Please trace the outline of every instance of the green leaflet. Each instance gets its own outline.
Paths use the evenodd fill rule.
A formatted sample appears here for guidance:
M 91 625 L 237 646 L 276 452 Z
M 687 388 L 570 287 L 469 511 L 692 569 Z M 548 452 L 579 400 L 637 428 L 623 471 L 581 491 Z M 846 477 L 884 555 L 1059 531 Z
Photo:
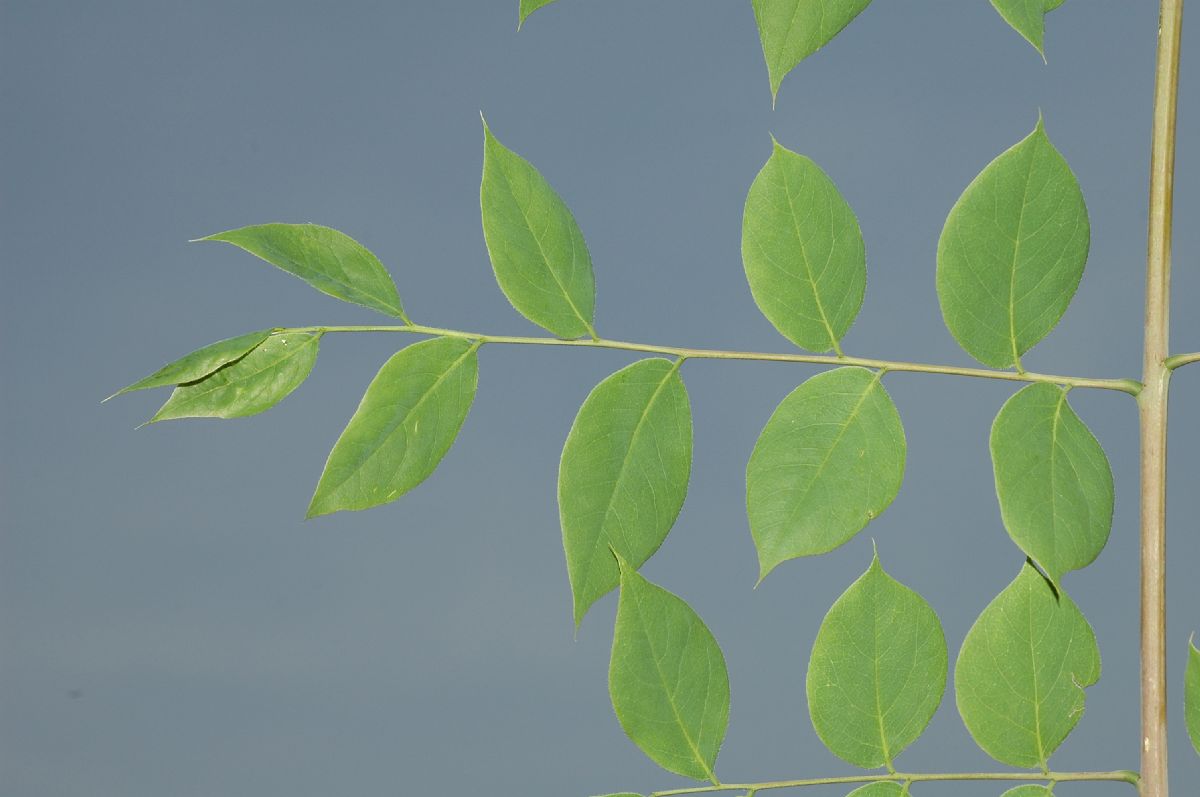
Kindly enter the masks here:
M 998 368 L 1020 365 L 1020 357 L 1057 325 L 1076 291 L 1088 255 L 1090 232 L 1086 208 L 1077 181 L 1060 153 L 1050 144 L 1040 119 L 1032 134 L 996 158 L 971 182 L 950 211 L 938 244 L 936 286 L 945 323 L 960 345 L 981 363 Z
M 1044 16 L 1062 4 L 1063 0 L 991 0 L 992 4 L 1005 20 L 1044 56 Z
M 1023 784 L 1010 789 L 1004 792 L 1000 797 L 1053 797 L 1053 792 L 1044 786 L 1036 784 Z
M 831 180 L 814 162 L 773 142 L 772 154 L 753 182 L 746 199 L 742 231 L 742 257 L 747 278 L 757 306 L 780 333 L 799 346 L 814 352 L 838 350 L 838 343 L 853 322 L 862 304 L 866 281 L 865 247 L 856 217 Z
M 242 357 L 221 367 L 199 380 L 179 385 L 150 422 L 192 417 L 234 418 L 253 415 L 269 409 L 293 391 L 307 378 L 317 358 L 320 335 L 303 333 L 274 333 Z
M 1106 545 L 1111 526 L 1114 496 L 1113 478 L 1105 451 L 1069 405 L 1065 389 L 1049 384 L 1034 384 L 1019 391 L 1006 402 L 996 418 L 991 431 L 990 444 L 998 498 L 1005 527 L 1018 546 L 1042 568 L 1057 586 L 1064 573 L 1089 565 Z
M 1100 674 L 1100 657 L 1092 629 L 1070 597 L 1054 588 L 1033 566 L 1027 563 L 1018 577 L 987 606 L 968 633 L 956 662 L 955 685 L 958 708 L 970 733 L 981 748 L 998 761 L 1022 768 L 1046 768 L 1049 757 L 1074 727 L 1085 709 L 1084 688 L 1096 683 Z
M 245 227 L 215 234 L 197 240 L 229 242 L 302 279 L 318 290 L 331 296 L 376 310 L 386 315 L 398 317 L 409 323 L 392 278 L 374 254 L 345 234 L 333 229 L 313 224 L 293 224 L 273 223 Z
M 555 1 L 556 0 L 520 0 L 519 5 L 519 19 L 518 30 L 522 26 L 530 14 L 539 9 Z
M 892 502 L 902 481 L 907 446 L 899 414 L 880 382 L 882 373 L 849 366 L 816 375 L 797 388 L 782 401 L 764 427 L 747 465 L 747 504 L 750 527 L 758 552 L 761 580 L 776 566 L 787 559 L 827 552 L 845 543 Z
M 704 623 L 682 599 L 651 583 L 622 561 L 619 598 L 609 676 L 610 694 L 616 715 L 627 735 L 650 758 L 666 770 L 699 780 L 714 780 L 713 767 L 727 727 L 729 710 L 729 687 L 727 669 L 720 648 Z
M 1189 656 L 1185 672 L 1185 716 L 1186 724 L 1192 743 L 1198 754 L 1200 754 L 1200 650 L 1189 640 Z
M 619 585 L 620 571 L 611 551 L 615 551 L 636 569 L 660 547 L 677 517 L 686 495 L 692 457 L 692 421 L 686 388 L 678 372 L 679 363 L 661 359 L 645 359 L 606 377 L 587 397 L 576 418 L 564 446 L 559 471 L 558 495 L 564 546 L 573 597 L 576 626 L 594 602 Z
M 164 366 L 152 374 L 121 389 L 104 400 L 105 401 L 128 392 L 191 382 L 201 379 L 221 367 L 240 358 L 263 342 L 272 333 L 269 329 L 249 333 L 210 344 Z
M 471 407 L 477 387 L 477 345 L 463 339 L 442 337 L 412 344 L 391 357 L 381 368 L 368 387 L 358 407 L 332 449 L 308 509 L 307 518 L 344 510 L 359 510 L 391 502 L 428 478 L 449 450 Z
M 838 598 L 822 622 L 810 657 L 806 686 L 811 719 L 818 736 L 833 753 L 852 764 L 868 770 L 885 765 L 891 769 L 895 757 L 920 736 L 940 704 L 946 683 L 948 658 L 944 634 L 936 613 L 919 594 L 889 576 L 882 568 L 876 554 L 868 570 Z
M 871 0 L 753 0 L 754 12 L 769 76 L 773 104 L 785 76 L 801 61 L 825 45 L 869 5 Z
M 882 781 L 865 785 L 856 789 L 849 793 L 846 797 L 905 797 L 909 792 L 899 783 L 887 781 Z
M 484 236 L 495 275 L 501 289 L 515 309 L 531 321 L 564 339 L 595 335 L 592 323 L 594 308 L 594 279 L 590 257 L 582 235 L 571 213 L 556 192 L 530 163 L 502 145 L 493 135 L 485 122 L 484 168 L 481 189 L 481 205 Z

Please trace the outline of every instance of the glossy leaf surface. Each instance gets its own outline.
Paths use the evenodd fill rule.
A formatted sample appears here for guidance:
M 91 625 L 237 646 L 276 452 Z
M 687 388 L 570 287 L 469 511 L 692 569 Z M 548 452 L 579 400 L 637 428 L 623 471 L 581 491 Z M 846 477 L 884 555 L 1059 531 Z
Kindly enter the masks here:
M 1192 743 L 1198 754 L 1200 754 L 1200 650 L 1190 641 L 1188 662 L 1185 671 L 1185 721 Z
M 594 282 L 591 260 L 581 232 L 568 208 L 549 184 L 531 164 L 499 142 L 484 123 L 485 140 L 481 203 L 484 236 L 495 275 L 501 289 L 516 310 L 531 321 L 562 338 L 571 339 L 593 334 Z
M 1110 534 L 1114 496 L 1113 478 L 1106 453 L 1068 403 L 1066 390 L 1050 384 L 1035 384 L 1021 390 L 1007 401 L 996 418 L 991 431 L 990 444 L 998 498 L 1005 527 L 1018 546 L 1058 584 L 1063 574 L 1090 564 L 1102 550 Z
M 825 45 L 869 5 L 871 0 L 753 0 L 754 12 L 770 80 L 772 99 L 776 97 L 784 77 L 801 61 Z
M 948 657 L 944 633 L 936 613 L 922 597 L 884 572 L 876 555 L 867 571 L 836 601 L 823 620 L 811 654 L 806 683 L 810 716 L 818 736 L 835 755 L 850 763 L 866 769 L 892 765 L 895 757 L 922 734 L 940 703 L 946 685 Z
M 939 241 L 937 259 L 937 290 L 945 323 L 960 345 L 980 362 L 1000 369 L 1019 364 L 1021 356 L 1049 333 L 1062 317 L 1075 292 L 1082 275 L 1089 248 L 1090 230 L 1086 208 L 1078 183 L 1061 154 L 1051 145 L 1040 119 L 1033 133 L 992 161 L 968 186 L 949 213 Z
M 298 387 L 310 373 L 318 353 L 319 335 L 300 333 L 282 333 L 272 335 L 239 359 L 225 365 L 197 381 L 179 385 L 150 422 L 181 418 L 198 417 L 234 418 L 253 415 L 271 408 Z
M 757 306 L 779 332 L 797 345 L 816 353 L 835 348 L 855 319 L 863 300 L 866 281 L 865 247 L 856 217 L 829 177 L 811 160 L 774 143 L 772 155 L 751 185 L 745 204 L 742 233 L 742 256 L 746 275 Z
M 387 315 L 407 319 L 394 283 L 390 275 L 373 253 L 345 234 L 333 229 L 313 224 L 294 224 L 273 223 L 245 227 L 207 236 L 200 241 L 222 241 L 233 244 L 302 279 L 321 292 L 345 301 L 365 306 Z
M 747 504 L 750 527 L 758 552 L 761 578 L 786 559 L 827 552 L 845 543 L 889 505 L 898 492 L 903 477 L 906 443 L 900 417 L 892 401 L 880 383 L 881 374 L 866 369 L 846 367 L 813 376 L 785 398 L 765 425 L 747 465 Z
M 1062 4 L 1063 0 L 991 0 L 993 6 L 1005 20 L 1044 56 L 1044 16 Z
M 633 364 L 604 379 L 587 397 L 571 428 L 561 457 L 558 491 L 563 540 L 574 603 L 576 625 L 595 601 L 619 585 L 620 570 L 611 552 L 615 550 L 634 568 L 640 567 L 661 545 L 678 515 L 686 495 L 692 457 L 692 422 L 687 393 L 676 363 L 662 359 L 647 359 Z
M 210 344 L 164 366 L 154 373 L 120 390 L 108 398 L 113 398 L 128 392 L 152 388 L 177 385 L 198 380 L 210 374 L 222 366 L 238 359 L 263 342 L 272 333 L 269 329 L 249 333 Z
M 714 780 L 713 767 L 728 724 L 729 706 L 729 682 L 724 658 L 717 643 L 698 615 L 681 599 L 645 579 L 627 564 L 621 563 L 621 584 L 609 677 L 611 699 L 618 718 L 627 735 L 649 758 L 668 771 L 699 780 Z
M 1052 752 L 1060 745 L 1084 713 L 1085 689 L 1099 680 L 1100 658 L 1092 628 L 1069 596 L 1064 593 L 1055 594 L 1051 584 L 1032 566 L 1026 563 L 1018 577 L 987 606 L 968 633 L 958 657 L 955 676 L 957 704 L 968 730 L 982 749 L 998 761 L 1022 768 L 1045 768 Z
M 308 518 L 342 510 L 361 510 L 393 501 L 426 479 L 431 474 L 452 445 L 472 405 L 477 385 L 477 345 L 458 338 L 436 338 L 411 345 L 391 357 L 381 368 L 368 387 L 358 407 L 330 453 L 307 513 Z

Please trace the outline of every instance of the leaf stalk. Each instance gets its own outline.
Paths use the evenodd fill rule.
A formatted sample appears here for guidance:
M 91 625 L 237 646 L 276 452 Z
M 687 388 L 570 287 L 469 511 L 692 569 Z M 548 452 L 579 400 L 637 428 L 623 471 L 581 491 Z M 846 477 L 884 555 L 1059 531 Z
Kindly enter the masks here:
M 1126 770 L 1109 771 L 1048 772 L 1042 773 L 1010 772 L 909 773 L 891 773 L 879 775 L 863 774 L 843 776 L 748 783 L 728 783 L 717 786 L 700 786 L 651 792 L 649 797 L 675 797 L 679 795 L 700 794 L 724 791 L 746 791 L 751 793 L 766 790 L 817 786 L 893 782 L 902 784 L 924 782 L 994 781 L 1049 783 L 1076 782 L 1123 782 L 1137 787 L 1140 779 L 1138 773 Z
M 535 345 L 612 349 L 657 354 L 685 359 L 705 359 L 804 363 L 834 366 L 859 366 L 878 370 L 949 375 L 1030 383 L 1048 383 L 1073 388 L 1085 388 L 1117 391 L 1137 397 L 1143 388 L 1140 382 L 1126 378 L 1097 378 L 910 362 L 848 356 L 796 353 L 778 353 L 690 348 L 614 340 L 604 338 L 567 340 L 558 338 L 494 335 L 413 324 L 401 326 L 373 325 L 341 326 L 316 326 L 284 328 L 279 332 L 338 333 L 410 333 L 434 336 L 459 338 L 492 344 Z

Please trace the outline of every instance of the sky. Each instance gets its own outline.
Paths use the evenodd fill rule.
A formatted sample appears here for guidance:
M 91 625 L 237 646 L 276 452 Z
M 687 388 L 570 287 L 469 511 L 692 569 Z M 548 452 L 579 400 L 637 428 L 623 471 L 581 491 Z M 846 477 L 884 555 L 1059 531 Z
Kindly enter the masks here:
M 135 430 L 167 396 L 142 392 L 100 405 L 113 390 L 206 343 L 262 327 L 377 322 L 371 311 L 339 302 L 232 247 L 187 242 L 219 230 L 268 221 L 311 221 L 341 229 L 372 249 L 391 270 L 410 315 L 421 323 L 499 334 L 540 334 L 508 305 L 492 277 L 480 226 L 481 110 L 499 140 L 535 163 L 576 214 L 595 263 L 599 333 L 624 340 L 724 349 L 791 350 L 754 306 L 740 262 L 744 194 L 777 140 L 821 164 L 856 212 L 867 244 L 867 299 L 843 346 L 850 355 L 973 365 L 942 324 L 934 287 L 935 245 L 948 209 L 984 164 L 1032 130 L 1038 117 L 1079 178 L 1092 220 L 1091 256 L 1079 291 L 1058 328 L 1024 358 L 1029 370 L 1110 377 L 1139 375 L 1150 105 L 1157 20 L 1151 3 L 1072 0 L 1047 18 L 1047 63 L 984 2 L 878 2 L 785 80 L 774 110 L 749 2 L 560 0 L 516 30 L 516 0 L 456 2 L 6 2 L 0 4 L 0 518 L 0 797 L 304 797 L 334 794 L 431 794 L 569 797 L 685 786 L 644 758 L 613 718 L 606 681 L 615 596 L 599 601 L 575 636 L 555 498 L 558 455 L 577 408 L 593 385 L 633 359 L 616 351 L 488 346 L 482 352 L 478 398 L 454 448 L 427 483 L 382 509 L 302 520 L 327 453 L 379 365 L 410 339 L 328 335 L 309 381 L 266 415 L 234 421 L 173 421 Z M 803 695 L 808 653 L 825 610 L 869 564 L 873 540 L 885 567 L 938 610 L 953 657 L 977 614 L 1018 572 L 1023 558 L 1001 526 L 986 442 L 991 421 L 1013 384 L 904 373 L 887 377 L 909 440 L 905 484 L 894 504 L 855 539 L 826 556 L 785 562 L 760 586 L 745 510 L 744 464 L 775 404 L 817 368 L 769 363 L 690 362 L 683 368 L 696 426 L 690 494 L 671 536 L 642 573 L 691 602 L 723 647 L 730 669 L 733 714 L 716 772 L 730 781 L 849 773 L 813 733 Z M 1078 727 L 1051 761 L 1060 770 L 1138 766 L 1136 405 L 1126 394 L 1078 390 L 1070 400 L 1108 451 L 1118 487 L 1112 539 L 1096 563 L 1063 582 L 1096 629 L 1105 668 Z M 1187 636 L 1200 628 L 1200 414 L 1200 367 L 1181 369 L 1172 381 L 1169 574 L 1173 785 L 1200 784 L 1200 763 L 1185 740 L 1180 700 Z M 1200 13 L 1186 19 L 1177 170 L 1173 351 L 1200 351 L 1200 224 L 1200 112 L 1196 100 Z M 957 716 L 951 688 L 926 734 L 897 760 L 907 771 L 1003 769 L 976 748 Z M 925 785 L 915 795 L 991 796 L 999 786 Z M 1064 797 L 1130 794 L 1117 785 L 1058 787 Z

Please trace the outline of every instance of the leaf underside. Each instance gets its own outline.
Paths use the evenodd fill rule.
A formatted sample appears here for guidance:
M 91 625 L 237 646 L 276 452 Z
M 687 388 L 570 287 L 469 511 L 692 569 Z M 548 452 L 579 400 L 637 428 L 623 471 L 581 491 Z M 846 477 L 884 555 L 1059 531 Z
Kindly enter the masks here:
M 760 579 L 786 559 L 825 553 L 845 543 L 890 505 L 898 492 L 903 477 L 906 443 L 899 414 L 880 382 L 880 373 L 848 366 L 814 376 L 785 397 L 766 424 L 747 465 L 747 508 L 751 532 L 759 555 Z
M 742 231 L 742 257 L 747 279 L 758 308 L 781 334 L 798 346 L 816 352 L 834 350 L 855 319 L 863 301 L 866 281 L 865 247 L 856 217 L 829 177 L 811 160 L 774 143 L 772 155 L 754 180 L 746 199 Z
M 629 566 L 622 563 L 621 584 L 609 676 L 610 694 L 616 714 L 626 734 L 649 758 L 668 771 L 699 780 L 714 780 L 713 767 L 728 724 L 729 704 L 728 674 L 721 650 L 705 624 L 683 600 L 646 580 Z
M 1082 193 L 1065 160 L 1048 140 L 1040 119 L 1033 133 L 992 161 L 968 186 L 949 213 L 939 240 L 937 255 L 937 290 L 944 321 L 959 344 L 978 361 L 995 368 L 1020 367 L 1020 357 L 1047 335 L 1061 319 L 1079 284 L 1089 250 L 1090 228 Z
M 155 422 L 172 419 L 195 417 L 233 418 L 250 416 L 271 408 L 298 387 L 310 373 L 318 353 L 319 335 L 300 333 L 279 333 L 271 335 L 242 357 L 221 367 L 197 381 L 179 385 L 151 420 Z
M 1038 784 L 1023 784 L 1010 789 L 1004 792 L 1000 797 L 1053 797 L 1053 792 L 1046 787 Z
M 1011 537 L 1057 584 L 1064 573 L 1087 566 L 1098 556 L 1109 538 L 1113 511 L 1114 491 L 1112 474 L 1105 451 L 1069 405 L 1066 391 L 1055 385 L 1037 384 L 1022 389 L 1007 401 L 993 423 L 990 441 L 997 493 L 1004 523 Z
M 616 551 L 634 568 L 640 567 L 662 544 L 678 515 L 686 495 L 692 457 L 692 422 L 687 393 L 676 363 L 663 359 L 647 359 L 633 364 L 609 376 L 591 392 L 578 413 L 565 444 L 560 462 L 558 493 L 563 542 L 574 603 L 574 617 L 577 625 L 594 602 L 618 586 L 621 572 L 611 551 Z
M 565 340 L 593 335 L 594 279 L 591 260 L 581 232 L 567 206 L 540 173 L 528 162 L 499 142 L 485 124 L 484 166 L 481 187 L 481 210 L 485 241 L 498 284 L 514 308 L 529 320 Z
M 348 302 L 365 306 L 387 315 L 407 319 L 394 283 L 390 275 L 374 254 L 350 237 L 334 229 L 313 224 L 272 223 L 245 227 L 214 234 L 198 240 L 205 241 L 223 241 L 234 245 L 302 279 L 321 292 Z
M 424 481 L 433 472 L 451 446 L 471 407 L 477 386 L 477 345 L 458 338 L 436 338 L 411 345 L 391 357 L 381 368 L 368 387 L 358 407 L 332 449 L 306 515 L 312 517 L 343 510 L 360 510 L 391 502 Z
M 777 95 L 784 77 L 804 59 L 825 45 L 869 5 L 871 0 L 753 0 L 753 7 L 768 72 L 773 100 Z
M 948 655 L 942 627 L 935 612 L 921 596 L 885 573 L 876 555 L 869 569 L 836 601 L 823 620 L 811 654 L 806 683 L 810 715 L 817 734 L 831 751 L 849 763 L 867 769 L 892 765 L 894 757 L 921 735 L 941 702 L 947 679 Z
M 1049 756 L 1060 745 L 1082 716 L 1085 704 L 1085 688 L 1097 682 L 1100 674 L 1099 653 L 1092 628 L 1069 596 L 1060 591 L 1057 596 L 1051 584 L 1031 565 L 1026 563 L 1018 577 L 987 606 L 968 633 L 957 660 L 955 678 L 957 705 L 970 734 L 984 751 L 997 760 L 1021 768 L 1046 768 Z

